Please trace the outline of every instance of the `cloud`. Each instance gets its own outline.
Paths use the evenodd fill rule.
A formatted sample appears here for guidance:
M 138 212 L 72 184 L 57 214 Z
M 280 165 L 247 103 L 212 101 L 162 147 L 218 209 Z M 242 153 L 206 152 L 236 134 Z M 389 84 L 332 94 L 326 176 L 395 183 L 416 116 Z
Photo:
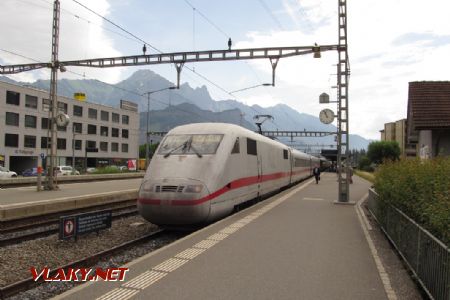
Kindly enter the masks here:
M 392 45 L 395 46 L 411 45 L 412 44 L 417 46 L 432 47 L 438 47 L 445 46 L 450 44 L 450 35 L 439 35 L 428 32 L 422 33 L 413 32 L 409 32 L 401 35 L 396 38 L 392 41 Z
M 53 6 L 52 1 L 14 0 L 2 0 L 2 9 L 0 13 L 0 33 L 4 38 L 0 42 L 0 48 L 20 55 L 14 55 L 0 50 L 0 59 L 3 64 L 22 64 L 38 62 L 49 62 L 51 57 L 52 23 Z M 120 56 L 120 52 L 116 50 L 112 40 L 108 36 L 109 32 L 105 28 L 104 21 L 72 1 L 61 1 L 60 20 L 59 61 L 82 59 L 97 57 Z M 101 70 L 67 67 L 68 70 L 91 77 L 98 77 L 105 81 L 112 82 L 118 81 L 121 76 L 121 70 L 117 69 Z M 89 1 L 89 8 L 106 17 L 109 13 L 110 6 L 107 0 Z M 45 70 L 40 72 L 24 73 L 12 76 L 15 80 L 32 81 L 47 73 Z M 59 78 L 66 78 L 81 79 L 81 77 L 70 72 L 60 73 Z M 27 59 L 22 56 L 33 59 Z

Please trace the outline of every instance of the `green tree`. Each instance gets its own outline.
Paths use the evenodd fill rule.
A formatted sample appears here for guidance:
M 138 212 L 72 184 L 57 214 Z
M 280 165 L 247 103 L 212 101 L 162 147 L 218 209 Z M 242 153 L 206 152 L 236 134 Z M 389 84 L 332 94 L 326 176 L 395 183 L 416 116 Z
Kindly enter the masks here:
M 144 144 L 139 146 L 139 158 L 141 158 L 145 159 L 146 149 L 146 145 Z M 157 147 L 158 147 L 159 143 L 155 144 L 149 144 L 149 154 L 151 158 L 155 152 Z
M 368 147 L 367 156 L 371 162 L 377 164 L 381 164 L 385 160 L 390 160 L 394 161 L 399 159 L 400 155 L 400 148 L 397 142 L 393 141 L 379 141 L 370 143 Z
M 373 170 L 371 166 L 371 162 L 369 158 L 365 155 L 362 155 L 359 161 L 358 168 L 363 171 L 370 172 L 374 171 Z

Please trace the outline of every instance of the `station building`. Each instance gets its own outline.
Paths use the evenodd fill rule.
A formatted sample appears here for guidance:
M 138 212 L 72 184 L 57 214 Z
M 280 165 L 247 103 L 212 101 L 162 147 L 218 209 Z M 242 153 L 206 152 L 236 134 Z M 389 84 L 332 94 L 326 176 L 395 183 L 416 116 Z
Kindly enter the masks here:
M 139 116 L 136 103 L 122 100 L 119 108 L 58 96 L 58 113 L 62 112 L 69 116 L 69 122 L 67 126 L 57 128 L 57 165 L 71 165 L 74 159 L 77 170 L 81 170 L 85 167 L 97 167 L 111 165 L 127 165 L 128 160 L 138 158 Z M 0 81 L 0 165 L 20 174 L 26 169 L 36 167 L 41 163 L 41 157 L 47 157 L 50 152 L 51 104 L 49 98 L 49 92 L 31 87 L 17 85 Z M 91 149 L 99 152 L 86 152 L 86 148 Z

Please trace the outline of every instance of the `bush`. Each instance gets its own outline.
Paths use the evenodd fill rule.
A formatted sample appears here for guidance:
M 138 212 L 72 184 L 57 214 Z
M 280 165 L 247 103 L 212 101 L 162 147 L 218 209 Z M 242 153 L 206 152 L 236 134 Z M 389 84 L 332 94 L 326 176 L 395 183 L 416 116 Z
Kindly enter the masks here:
M 362 156 L 359 162 L 358 167 L 361 170 L 367 172 L 373 172 L 374 170 L 372 166 L 371 167 L 371 162 L 369 158 L 366 156 Z
M 106 166 L 108 167 L 99 168 L 94 171 L 93 174 L 108 174 L 117 173 L 121 173 L 121 172 L 118 167 L 114 166 Z
M 438 238 L 448 245 L 450 244 L 450 158 L 438 158 L 436 159 L 423 161 L 419 160 L 405 160 L 394 162 L 388 162 L 380 166 L 377 171 L 374 185 L 381 201 L 380 204 L 389 203 L 396 207 L 428 230 Z

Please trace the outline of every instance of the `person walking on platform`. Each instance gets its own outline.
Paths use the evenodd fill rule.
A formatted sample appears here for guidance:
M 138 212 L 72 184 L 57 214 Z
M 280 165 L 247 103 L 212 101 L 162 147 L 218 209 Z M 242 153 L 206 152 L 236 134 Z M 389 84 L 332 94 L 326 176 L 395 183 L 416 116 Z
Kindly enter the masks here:
M 316 183 L 317 185 L 320 179 L 320 170 L 318 166 L 315 166 L 313 170 L 313 174 L 315 177 Z

